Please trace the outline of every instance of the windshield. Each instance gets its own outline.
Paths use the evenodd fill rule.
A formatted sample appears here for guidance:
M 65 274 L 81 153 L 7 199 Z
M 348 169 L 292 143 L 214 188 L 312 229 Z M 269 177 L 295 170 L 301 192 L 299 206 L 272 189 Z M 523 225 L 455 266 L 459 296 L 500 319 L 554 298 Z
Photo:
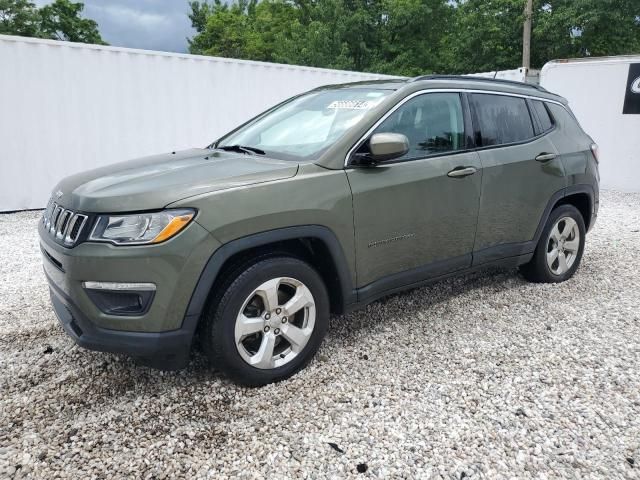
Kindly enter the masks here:
M 219 141 L 214 147 L 218 148 L 241 147 L 261 150 L 268 155 L 278 158 L 295 160 L 315 159 L 349 129 L 358 123 L 368 111 L 378 105 L 391 91 L 387 90 L 366 88 L 351 88 L 345 89 L 328 90 L 308 93 L 289 101 Z

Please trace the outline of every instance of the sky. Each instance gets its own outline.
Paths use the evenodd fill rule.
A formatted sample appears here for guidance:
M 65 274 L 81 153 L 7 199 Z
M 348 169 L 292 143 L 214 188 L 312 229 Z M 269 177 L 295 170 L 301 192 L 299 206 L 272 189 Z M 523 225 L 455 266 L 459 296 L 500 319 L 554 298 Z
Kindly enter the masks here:
M 98 24 L 102 38 L 111 45 L 116 46 L 184 53 L 188 50 L 187 37 L 192 37 L 194 33 L 188 16 L 189 8 L 187 0 L 83 0 L 85 5 L 83 17 L 95 20 Z M 39 7 L 52 1 L 51 0 L 34 0 Z

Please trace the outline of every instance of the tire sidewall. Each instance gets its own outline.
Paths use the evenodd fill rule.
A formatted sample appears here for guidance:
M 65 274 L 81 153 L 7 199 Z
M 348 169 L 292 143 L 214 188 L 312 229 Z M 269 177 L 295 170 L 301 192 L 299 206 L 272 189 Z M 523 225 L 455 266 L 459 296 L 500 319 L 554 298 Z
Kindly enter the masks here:
M 261 261 L 249 268 L 245 274 L 241 274 L 232 282 L 218 307 L 212 330 L 212 347 L 218 350 L 216 358 L 224 364 L 219 366 L 223 371 L 242 383 L 249 385 L 261 385 L 285 379 L 306 366 L 318 350 L 326 333 L 329 317 L 329 302 L 326 288 L 319 274 L 309 265 L 299 259 L 279 257 Z M 235 340 L 235 326 L 237 316 L 248 296 L 262 283 L 277 277 L 288 277 L 300 281 L 310 290 L 315 302 L 316 316 L 313 333 L 304 349 L 293 359 L 286 364 L 274 369 L 260 369 L 247 364 L 238 351 Z

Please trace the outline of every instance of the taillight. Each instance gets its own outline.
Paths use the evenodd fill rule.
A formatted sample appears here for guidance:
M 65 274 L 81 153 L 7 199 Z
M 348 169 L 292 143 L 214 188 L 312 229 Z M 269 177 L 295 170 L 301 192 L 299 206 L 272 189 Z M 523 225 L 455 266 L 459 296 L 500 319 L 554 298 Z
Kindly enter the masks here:
M 591 151 L 596 161 L 599 163 L 599 148 L 597 144 L 593 143 L 590 146 Z

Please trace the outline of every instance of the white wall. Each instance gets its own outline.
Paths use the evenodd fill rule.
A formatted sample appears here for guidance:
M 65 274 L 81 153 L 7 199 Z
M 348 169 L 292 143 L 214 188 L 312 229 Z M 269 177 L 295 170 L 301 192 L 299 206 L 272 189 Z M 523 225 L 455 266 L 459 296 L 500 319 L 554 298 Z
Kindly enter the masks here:
M 541 85 L 551 92 L 557 93 L 568 99 L 571 108 L 587 133 L 592 136 L 600 148 L 600 157 L 601 187 L 623 191 L 640 192 L 640 115 L 622 115 L 629 68 L 629 63 L 640 63 L 640 56 L 631 56 L 584 60 L 558 61 L 547 63 L 541 71 Z
M 43 207 L 59 179 L 72 173 L 139 156 L 206 145 L 222 134 L 272 105 L 293 95 L 323 85 L 386 77 L 379 75 L 199 56 L 174 54 L 6 36 L 0 35 L 0 211 Z
M 540 70 L 532 69 L 527 69 L 523 67 L 515 69 L 498 71 L 484 72 L 468 74 L 468 76 L 482 77 L 486 78 L 507 80 L 533 84 L 539 84 L 540 78 Z

